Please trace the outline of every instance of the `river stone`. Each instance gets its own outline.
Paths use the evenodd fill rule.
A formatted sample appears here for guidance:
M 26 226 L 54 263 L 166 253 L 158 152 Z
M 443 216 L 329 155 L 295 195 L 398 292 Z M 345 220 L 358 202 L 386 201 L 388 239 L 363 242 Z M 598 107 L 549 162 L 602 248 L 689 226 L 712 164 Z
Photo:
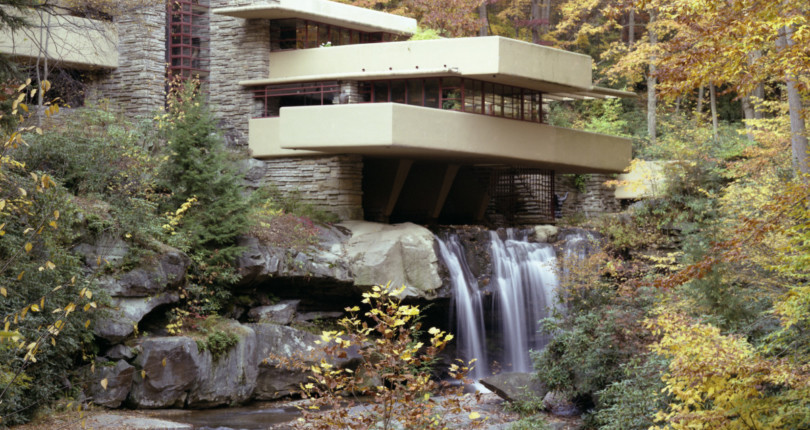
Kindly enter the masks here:
M 480 383 L 497 395 L 507 401 L 514 402 L 541 402 L 548 391 L 542 382 L 536 379 L 532 373 L 514 372 L 504 373 L 480 379 Z
M 442 282 L 439 273 L 439 260 L 433 233 L 424 227 L 411 223 L 391 225 L 361 221 L 347 221 L 339 224 L 352 232 L 351 238 L 346 245 L 347 255 L 354 278 L 354 285 L 361 286 L 384 285 L 390 281 L 395 288 L 405 284 L 406 288 L 401 296 L 433 299 L 437 297 L 437 290 L 441 288 Z
M 166 292 L 153 297 L 141 298 L 119 298 L 113 300 L 113 308 L 118 308 L 109 311 L 108 314 L 96 320 L 94 331 L 95 335 L 108 341 L 113 344 L 121 342 L 134 332 L 134 328 L 146 315 L 159 306 L 172 303 L 179 302 L 179 294 L 172 292 Z
M 102 277 L 99 281 L 99 286 L 114 297 L 145 297 L 159 293 L 171 288 L 176 288 L 184 283 L 186 271 L 190 264 L 189 256 L 178 250 L 164 245 L 162 252 L 140 266 L 128 272 L 119 275 Z
M 104 406 L 108 408 L 119 408 L 130 392 L 135 371 L 134 367 L 123 360 L 119 360 L 114 366 L 106 367 L 96 367 L 96 372 L 92 380 L 90 390 L 94 404 Z M 107 384 L 106 390 L 101 383 L 105 379 Z
M 542 243 L 552 243 L 556 241 L 559 230 L 557 227 L 550 225 L 539 225 L 534 227 L 533 231 L 534 235 L 534 241 Z
M 264 306 L 251 309 L 248 313 L 248 317 L 251 321 L 258 322 L 267 322 L 284 325 L 289 325 L 293 320 L 296 314 L 296 309 L 301 300 L 287 300 L 274 305 Z
M 257 344 L 256 332 L 250 327 L 240 324 L 235 321 L 230 321 L 227 327 L 219 328 L 239 336 L 239 342 L 216 360 L 208 350 L 199 353 L 199 378 L 190 391 L 186 406 L 193 408 L 208 408 L 245 402 L 251 398 L 256 384 L 258 371 Z
M 198 351 L 196 341 L 188 337 L 155 337 L 144 339 L 141 344 L 142 351 L 135 360 L 135 365 L 143 371 L 136 372 L 133 387 L 128 400 L 132 407 L 142 409 L 175 408 L 181 408 L 186 405 L 188 393 L 200 379 L 201 375 L 206 375 L 210 368 L 205 366 L 206 362 Z

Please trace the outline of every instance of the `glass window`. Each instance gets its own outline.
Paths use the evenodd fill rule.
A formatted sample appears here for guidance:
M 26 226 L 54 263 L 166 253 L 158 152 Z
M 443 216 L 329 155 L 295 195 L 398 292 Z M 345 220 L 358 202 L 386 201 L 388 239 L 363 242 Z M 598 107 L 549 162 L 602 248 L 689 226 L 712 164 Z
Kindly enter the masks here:
M 424 106 L 434 108 L 439 108 L 439 80 L 434 78 L 425 79 L 424 87 L 425 97 Z
M 317 45 L 315 46 L 320 46 L 330 41 L 329 36 L 329 26 L 323 24 L 319 24 L 318 27 L 318 34 Z
M 315 23 L 307 22 L 306 48 L 314 48 L 318 46 L 318 27 Z
M 408 89 L 408 104 L 413 105 L 420 106 L 424 106 L 423 93 L 423 81 L 420 79 L 412 79 L 407 81 Z
M 504 100 L 503 93 L 504 90 L 503 85 L 495 84 L 493 94 L 494 94 L 493 107 L 493 111 L 492 115 L 497 116 L 503 116 L 503 104 Z
M 402 80 L 391 81 L 391 101 L 395 103 L 399 103 L 406 104 L 406 89 L 407 91 L 406 81 Z
M 373 83 L 374 103 L 387 102 L 390 100 L 389 87 L 389 81 L 375 81 Z
M 458 110 L 462 110 L 462 101 L 461 92 L 462 86 L 461 79 L 457 78 L 442 78 L 441 83 L 441 109 Z
M 361 82 L 358 83 L 359 101 L 361 103 L 367 103 L 371 102 L 372 90 L 372 85 L 369 83 L 365 83 Z

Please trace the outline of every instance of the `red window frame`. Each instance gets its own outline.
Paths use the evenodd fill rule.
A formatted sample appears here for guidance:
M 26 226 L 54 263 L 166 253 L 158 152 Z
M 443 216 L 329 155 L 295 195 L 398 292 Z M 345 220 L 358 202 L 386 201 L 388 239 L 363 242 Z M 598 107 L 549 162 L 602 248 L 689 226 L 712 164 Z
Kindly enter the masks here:
M 167 54 L 168 72 L 170 76 L 180 76 L 184 78 L 198 77 L 202 80 L 206 80 L 210 72 L 210 33 L 209 4 L 208 0 L 169 0 L 167 4 Z
M 542 107 L 542 95 L 540 91 L 464 78 L 424 78 L 364 81 L 357 83 L 362 103 L 377 103 L 390 102 L 408 104 L 432 108 L 437 106 L 428 106 L 428 101 L 437 102 L 438 108 L 538 123 L 545 123 Z M 264 103 L 263 117 L 271 117 L 269 110 L 270 98 L 292 95 L 321 94 L 321 104 L 325 104 L 324 94 L 340 93 L 340 84 L 336 81 L 268 86 L 253 90 L 255 98 Z M 430 84 L 437 84 L 437 93 L 430 95 L 427 90 Z M 396 94 L 399 101 L 393 100 L 395 87 L 402 90 Z M 418 87 L 418 95 L 411 94 Z M 509 105 L 509 115 L 507 115 L 507 100 Z M 496 92 L 500 92 L 500 97 L 496 98 Z M 419 103 L 409 103 L 418 99 Z M 475 104 L 480 102 L 480 108 Z

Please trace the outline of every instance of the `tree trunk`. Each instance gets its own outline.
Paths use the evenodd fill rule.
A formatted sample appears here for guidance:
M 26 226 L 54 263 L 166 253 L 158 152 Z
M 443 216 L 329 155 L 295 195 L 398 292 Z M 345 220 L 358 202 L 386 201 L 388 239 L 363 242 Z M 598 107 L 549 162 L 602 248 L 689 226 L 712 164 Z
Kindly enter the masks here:
M 49 63 L 47 54 L 50 41 L 50 31 L 51 15 L 49 12 L 47 24 L 43 18 L 43 10 L 38 10 L 40 25 L 39 50 L 35 68 L 36 66 L 37 85 L 38 89 L 37 94 L 37 112 L 36 117 L 38 126 L 42 126 L 43 115 L 44 111 L 44 99 L 43 82 L 48 80 L 48 75 Z M 40 72 L 40 63 L 41 59 L 43 63 L 42 72 Z
M 546 34 L 549 32 L 550 28 L 551 6 L 552 0 L 544 0 L 541 16 L 542 21 L 541 28 L 542 34 Z
M 538 23 L 541 18 L 540 15 L 539 0 L 531 0 L 531 25 L 532 41 L 536 44 L 540 42 L 540 36 Z
M 751 99 L 748 95 L 746 95 L 741 97 L 742 110 L 744 115 L 747 138 L 751 141 L 754 141 L 753 127 L 748 121 L 755 119 L 755 114 Z
M 656 109 L 657 103 L 656 90 L 657 80 L 655 76 L 656 69 L 655 64 L 656 59 L 655 54 L 651 54 L 650 58 L 649 69 L 647 80 L 648 110 L 647 117 L 647 122 L 648 134 L 650 138 L 650 143 L 654 145 L 656 142 Z M 648 26 L 649 39 L 651 47 L 655 47 L 657 40 L 657 36 L 654 30 L 653 26 L 655 19 L 654 13 L 650 11 L 650 20 Z
M 479 6 L 479 16 L 481 25 L 479 31 L 479 36 L 488 36 L 488 22 L 487 1 L 483 0 Z
M 704 88 L 702 85 L 699 87 L 697 104 L 696 110 L 696 113 L 697 123 L 700 123 L 702 118 L 703 107 L 704 93 Z
M 752 119 L 763 119 L 763 112 L 758 108 L 758 103 L 761 103 L 765 99 L 764 85 L 760 82 L 751 94 L 746 95 L 750 107 L 753 113 Z M 761 50 L 754 50 L 749 53 L 748 58 L 749 65 L 754 65 L 762 56 Z
M 713 136 L 716 143 L 718 140 L 718 121 L 716 99 L 716 88 L 712 81 L 709 86 L 710 90 L 710 100 L 711 108 L 712 122 Z
M 635 14 L 634 9 L 629 10 L 628 23 L 628 47 L 631 49 L 635 42 Z
M 785 78 L 786 82 L 790 121 L 791 127 L 791 138 L 792 160 L 795 173 L 805 175 L 810 173 L 810 167 L 808 164 L 808 159 L 807 146 L 808 142 L 804 120 L 802 116 L 803 107 L 801 97 L 797 88 L 795 75 L 787 74 Z M 783 49 L 788 49 L 794 45 L 792 38 L 793 30 L 791 27 L 785 27 L 780 37 L 780 44 Z

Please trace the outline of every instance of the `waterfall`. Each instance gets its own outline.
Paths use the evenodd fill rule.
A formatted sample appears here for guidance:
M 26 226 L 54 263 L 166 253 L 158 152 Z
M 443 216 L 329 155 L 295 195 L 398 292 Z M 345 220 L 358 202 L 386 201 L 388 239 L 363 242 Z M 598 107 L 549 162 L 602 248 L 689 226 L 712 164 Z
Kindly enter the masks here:
M 482 300 L 477 281 L 470 270 L 457 235 L 452 235 L 445 241 L 438 239 L 440 254 L 449 269 L 453 293 L 453 307 L 456 317 L 457 351 L 460 356 L 467 360 L 476 359 L 475 366 L 470 376 L 476 379 L 489 375 L 489 362 L 484 345 L 486 340 L 485 336 Z
M 506 240 L 502 240 L 496 232 L 490 232 L 490 248 L 492 268 L 491 282 L 486 289 L 481 289 L 470 270 L 458 236 L 452 235 L 443 240 L 438 238 L 441 255 L 450 272 L 453 291 L 453 306 L 457 324 L 458 354 L 465 359 L 477 358 L 476 368 L 471 376 L 477 378 L 489 375 L 491 361 L 498 361 L 504 371 L 531 372 L 532 366 L 529 351 L 543 349 L 549 340 L 538 332 L 538 321 L 548 316 L 550 308 L 555 306 L 555 290 L 558 284 L 556 269 L 556 256 L 552 245 L 528 242 L 528 233 L 509 228 Z M 485 294 L 492 304 L 485 314 Z M 487 335 L 484 327 L 492 327 L 495 331 Z

